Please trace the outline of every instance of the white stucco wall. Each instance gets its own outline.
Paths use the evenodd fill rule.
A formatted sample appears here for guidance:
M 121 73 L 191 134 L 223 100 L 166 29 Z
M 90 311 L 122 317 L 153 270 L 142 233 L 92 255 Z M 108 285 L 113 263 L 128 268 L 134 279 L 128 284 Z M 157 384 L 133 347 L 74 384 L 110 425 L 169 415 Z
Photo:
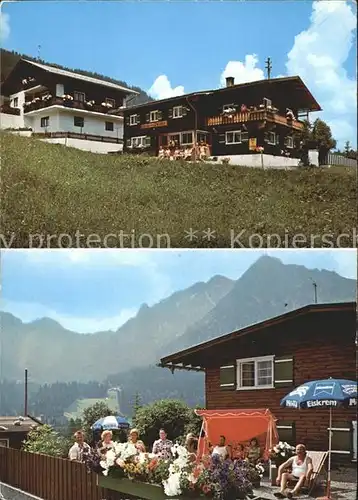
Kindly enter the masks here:
M 100 142 L 69 138 L 50 138 L 48 139 L 40 139 L 44 142 L 55 144 L 61 144 L 66 146 L 71 147 L 85 151 L 89 151 L 94 153 L 105 154 L 112 152 L 123 151 L 123 145 L 121 144 Z
M 246 166 L 251 167 L 262 168 L 261 154 L 248 154 L 246 155 L 218 156 L 218 163 L 221 163 L 223 158 L 230 158 L 230 165 Z M 298 167 L 299 159 L 294 158 L 290 158 L 278 156 L 269 155 L 263 154 L 263 168 L 280 168 L 284 169 Z
M 79 112 L 72 111 L 71 113 L 64 111 L 65 112 L 59 111 L 59 122 L 57 131 L 63 131 L 97 135 L 123 139 L 123 122 L 106 115 L 102 117 L 94 116 L 89 114 L 82 114 Z M 82 128 L 74 126 L 74 116 L 80 116 L 84 118 L 84 127 Z M 105 121 L 113 122 L 114 126 L 114 130 L 112 131 L 105 130 Z
M 49 108 L 40 110 L 37 114 L 31 115 L 25 114 L 24 121 L 26 125 L 32 128 L 33 132 L 38 133 L 52 132 L 56 132 L 60 131 L 59 126 L 59 113 L 57 109 L 52 109 Z M 49 116 L 49 126 L 45 128 L 46 127 L 41 127 L 41 118 Z
M 14 128 L 20 128 L 24 127 L 24 121 L 22 116 L 12 115 L 4 113 L 0 113 L 0 127 L 1 129 Z

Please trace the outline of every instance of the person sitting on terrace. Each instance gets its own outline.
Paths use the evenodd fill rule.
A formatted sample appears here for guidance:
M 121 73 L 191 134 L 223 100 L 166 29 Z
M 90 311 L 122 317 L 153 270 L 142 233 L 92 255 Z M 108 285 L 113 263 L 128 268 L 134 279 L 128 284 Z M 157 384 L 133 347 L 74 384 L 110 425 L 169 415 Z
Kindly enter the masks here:
M 295 120 L 295 118 L 294 114 L 292 110 L 288 108 L 286 108 L 286 118 L 290 120 Z
M 184 154 L 184 159 L 187 160 L 191 160 L 192 154 L 192 148 L 189 146 L 188 145 L 185 149 Z
M 101 436 L 101 440 L 98 445 L 98 452 L 100 456 L 105 455 L 108 450 L 113 448 L 114 444 L 112 440 L 113 435 L 111 430 L 106 430 L 102 432 Z
M 257 438 L 253 438 L 252 440 L 251 438 L 250 444 L 248 448 L 247 459 L 248 457 L 249 462 L 255 465 L 258 463 L 261 457 L 261 449 L 259 445 Z
M 90 453 L 91 449 L 89 445 L 85 442 L 85 438 L 84 433 L 83 431 L 76 431 L 74 434 L 75 441 L 76 441 L 74 445 L 70 448 L 68 456 L 69 460 L 74 461 L 83 462 L 84 460 L 84 456 L 86 453 Z
M 298 444 L 296 447 L 296 455 L 288 460 L 279 467 L 276 481 L 277 485 L 280 485 L 280 491 L 274 494 L 278 498 L 282 498 L 286 496 L 289 498 L 298 495 L 302 487 L 309 481 L 313 471 L 313 466 L 311 458 L 307 454 L 306 447 L 302 444 Z M 285 490 L 289 481 L 297 482 L 292 490 Z M 291 469 L 291 472 L 283 472 L 288 469 Z
M 228 459 L 226 458 L 231 458 L 231 449 L 226 444 L 226 437 L 223 435 L 221 435 L 219 440 L 219 444 L 213 447 L 211 446 L 213 445 L 209 445 L 209 450 L 212 456 L 213 455 L 218 455 L 224 460 Z
M 173 442 L 167 439 L 167 435 L 164 429 L 160 429 L 159 434 L 159 439 L 154 442 L 152 450 L 152 453 L 163 459 L 168 459 L 172 457 L 171 449 L 173 446 Z
M 245 459 L 247 454 L 245 448 L 243 444 L 239 443 L 233 452 L 233 459 L 239 460 L 243 460 Z
M 202 140 L 199 147 L 199 158 L 201 161 L 205 161 L 207 157 L 207 146 Z
M 198 443 L 198 438 L 195 437 L 194 434 L 190 433 L 186 436 L 185 445 L 186 448 L 189 453 L 189 460 L 193 462 L 196 460 L 196 456 Z
M 139 452 L 145 453 L 146 451 L 145 446 L 142 440 L 139 439 L 139 431 L 136 429 L 132 429 L 129 434 L 128 442 L 132 444 L 134 444 L 138 451 Z

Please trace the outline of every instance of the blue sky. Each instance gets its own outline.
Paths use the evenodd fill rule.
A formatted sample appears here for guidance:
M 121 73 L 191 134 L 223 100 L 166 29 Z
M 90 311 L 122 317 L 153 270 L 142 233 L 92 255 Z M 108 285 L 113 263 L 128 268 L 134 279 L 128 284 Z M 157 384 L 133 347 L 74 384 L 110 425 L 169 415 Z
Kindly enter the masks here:
M 14 2 L 4 4 L 1 19 L 3 47 L 33 56 L 38 56 L 38 44 L 42 59 L 70 67 L 96 71 L 141 87 L 158 98 L 220 86 L 225 76 L 234 76 L 237 83 L 263 79 L 265 60 L 269 55 L 273 62 L 273 76 L 299 74 L 325 110 L 321 117 L 328 121 L 341 147 L 347 138 L 356 146 L 356 73 L 355 66 L 356 18 L 356 4 L 351 0 L 309 2 L 304 0 L 290 1 L 195 1 L 183 0 L 178 2 L 161 0 L 154 2 L 94 2 Z
M 292 263 L 304 265 L 309 268 L 327 269 L 335 271 L 343 276 L 356 279 L 357 271 L 357 255 L 355 250 L 281 250 L 275 251 L 253 250 L 194 250 L 190 251 L 154 250 L 87 250 L 76 249 L 74 250 L 4 250 L 1 256 L 2 280 L 2 294 L 1 309 L 12 313 L 27 322 L 46 316 L 58 321 L 67 328 L 82 332 L 92 332 L 117 328 L 135 314 L 143 302 L 151 305 L 168 296 L 177 290 L 184 289 L 199 281 L 207 281 L 215 275 L 220 274 L 236 280 L 264 253 L 280 258 L 284 263 Z

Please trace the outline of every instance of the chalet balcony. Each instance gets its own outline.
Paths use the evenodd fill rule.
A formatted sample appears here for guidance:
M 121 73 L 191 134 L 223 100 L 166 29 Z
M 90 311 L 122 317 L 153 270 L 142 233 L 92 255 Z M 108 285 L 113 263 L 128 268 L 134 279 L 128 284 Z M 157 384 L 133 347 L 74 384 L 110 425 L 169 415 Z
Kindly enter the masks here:
M 1 113 L 13 115 L 18 116 L 20 116 L 20 108 L 15 108 L 10 106 L 6 104 L 5 104 L 1 106 L 0 111 Z
M 36 98 L 29 102 L 25 102 L 24 107 L 24 113 L 28 113 L 34 111 L 43 109 L 52 106 L 63 106 L 63 107 L 92 112 L 117 116 L 121 116 L 123 111 L 118 108 L 114 108 L 105 106 L 101 104 L 97 104 L 90 102 L 77 101 L 60 97 L 42 98 Z
M 296 130 L 301 130 L 304 128 L 304 124 L 297 120 L 291 120 L 270 110 L 260 110 L 256 111 L 251 111 L 236 113 L 227 116 L 221 115 L 210 117 L 207 120 L 207 127 L 234 124 L 239 124 L 249 122 L 257 122 L 266 121 L 274 123 L 279 124 L 292 128 Z

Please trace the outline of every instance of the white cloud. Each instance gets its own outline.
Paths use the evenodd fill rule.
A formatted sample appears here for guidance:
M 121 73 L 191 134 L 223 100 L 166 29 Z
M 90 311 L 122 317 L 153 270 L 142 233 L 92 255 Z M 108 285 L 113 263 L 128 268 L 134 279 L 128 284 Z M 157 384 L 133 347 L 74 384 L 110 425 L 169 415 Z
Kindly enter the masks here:
M 349 78 L 344 67 L 346 61 L 352 48 L 356 26 L 356 17 L 350 5 L 345 1 L 327 0 L 329 1 L 313 1 L 312 10 L 309 27 L 296 36 L 286 64 L 288 75 L 299 75 L 316 97 L 324 111 L 322 117 L 331 127 L 333 135 L 339 143 L 339 147 L 342 148 L 346 140 L 350 140 L 352 145 L 356 145 L 356 118 L 357 114 L 356 101 L 356 79 Z M 316 112 L 312 117 L 317 117 Z
M 226 77 L 234 77 L 235 81 L 235 84 L 247 83 L 264 79 L 264 71 L 258 67 L 257 68 L 258 58 L 254 53 L 250 55 L 245 55 L 245 62 L 237 61 L 229 61 L 226 66 L 221 76 L 220 81 L 221 86 L 224 87 L 226 83 Z
M 7 39 L 9 37 L 10 33 L 10 19 L 9 14 L 1 12 L 1 9 L 0 11 L 0 40 L 3 41 Z
M 182 95 L 184 94 L 184 86 L 179 86 L 172 88 L 170 81 L 166 75 L 162 75 L 157 77 L 153 84 L 147 93 L 154 99 L 164 99 Z
M 90 317 L 92 316 L 81 317 L 73 316 L 59 313 L 54 310 L 47 307 L 45 305 L 33 302 L 16 302 L 3 300 L 1 306 L 1 310 L 11 313 L 26 323 L 34 321 L 38 319 L 49 318 L 57 322 L 65 328 L 72 331 L 80 333 L 93 333 L 101 331 L 116 330 L 130 319 L 136 316 L 139 308 L 132 308 L 122 309 L 118 315 L 107 317 Z

